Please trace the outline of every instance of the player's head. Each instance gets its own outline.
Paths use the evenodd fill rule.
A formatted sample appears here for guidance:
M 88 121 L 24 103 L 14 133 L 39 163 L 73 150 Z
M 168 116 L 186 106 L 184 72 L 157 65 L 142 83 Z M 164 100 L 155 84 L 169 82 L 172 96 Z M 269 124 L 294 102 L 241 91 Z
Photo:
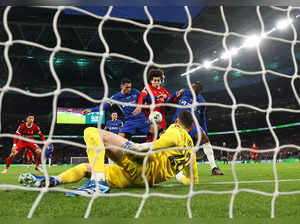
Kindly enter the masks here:
M 196 81 L 192 83 L 192 87 L 196 95 L 198 95 L 202 92 L 203 88 L 203 84 L 199 81 Z
M 116 112 L 112 112 L 111 115 L 111 119 L 113 120 L 117 120 L 118 117 L 118 113 Z
M 26 121 L 28 124 L 32 124 L 33 123 L 35 118 L 34 114 L 30 113 L 29 114 L 28 113 L 26 117 Z
M 121 80 L 120 89 L 121 87 L 121 92 L 124 94 L 129 94 L 131 90 L 132 85 L 132 81 L 130 79 L 126 78 L 125 78 Z
M 194 123 L 193 118 L 191 112 L 187 110 L 183 110 L 185 111 L 181 111 L 178 116 L 178 119 L 177 119 L 179 123 L 185 127 L 185 128 L 190 130 L 193 126 L 193 121 Z
M 156 88 L 159 88 L 161 84 L 161 83 L 164 79 L 165 75 L 164 77 L 164 71 L 162 69 L 154 67 L 150 67 L 147 75 L 148 83 L 149 83 Z

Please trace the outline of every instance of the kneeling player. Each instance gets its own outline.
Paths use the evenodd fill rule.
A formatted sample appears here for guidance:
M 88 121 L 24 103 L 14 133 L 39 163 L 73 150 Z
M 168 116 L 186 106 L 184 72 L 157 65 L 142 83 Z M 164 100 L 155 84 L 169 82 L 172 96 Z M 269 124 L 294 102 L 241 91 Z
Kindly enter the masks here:
M 148 158 L 145 169 L 145 175 L 149 186 L 166 181 L 172 177 L 176 177 L 180 183 L 187 184 L 191 183 L 190 166 L 192 166 L 193 174 L 193 182 L 198 184 L 198 172 L 196 162 L 196 156 L 193 152 L 193 142 L 188 132 L 192 127 L 193 120 L 190 111 L 183 111 L 179 114 L 177 122 L 171 125 L 159 139 L 153 143 L 145 143 L 139 144 L 131 142 L 120 136 L 104 130 L 99 130 L 95 128 L 87 128 L 84 134 L 84 138 L 88 147 L 101 147 L 100 135 L 102 138 L 103 142 L 106 147 L 111 146 L 120 147 L 131 150 L 138 151 L 148 151 L 153 145 L 153 150 L 175 147 L 182 149 L 171 149 L 153 153 Z M 144 186 L 144 181 L 142 177 L 143 165 L 143 157 L 135 154 L 130 154 L 118 149 L 107 149 L 103 150 L 97 153 L 94 149 L 88 148 L 89 165 L 85 164 L 81 164 L 66 171 L 57 177 L 50 177 L 50 184 L 55 185 L 59 183 L 69 183 L 78 181 L 82 178 L 91 174 L 91 179 L 89 183 L 76 190 L 80 194 L 90 194 L 96 191 L 104 192 L 108 192 L 109 188 L 122 188 L 134 186 Z M 104 167 L 104 159 L 100 153 L 106 151 L 107 156 L 117 164 Z M 43 182 L 45 178 L 32 175 L 30 183 Z M 105 179 L 101 173 L 102 167 L 105 174 Z M 186 177 L 180 172 L 185 170 Z M 95 157 L 90 156 L 93 152 Z M 95 188 L 97 184 L 100 188 Z

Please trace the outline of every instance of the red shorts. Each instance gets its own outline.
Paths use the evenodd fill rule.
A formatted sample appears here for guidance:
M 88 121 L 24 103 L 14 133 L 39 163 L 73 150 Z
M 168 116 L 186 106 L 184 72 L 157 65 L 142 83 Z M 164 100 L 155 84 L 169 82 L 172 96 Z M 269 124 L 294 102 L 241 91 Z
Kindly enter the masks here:
M 27 159 L 32 159 L 33 157 L 33 152 L 30 150 L 28 150 L 26 155 Z
M 256 157 L 257 155 L 257 153 L 255 152 L 251 152 L 251 157 Z
M 16 146 L 17 147 L 16 151 L 19 152 L 25 147 L 32 149 L 34 151 L 38 150 L 36 149 L 40 149 L 40 148 L 36 143 L 28 142 L 23 141 L 19 140 Z

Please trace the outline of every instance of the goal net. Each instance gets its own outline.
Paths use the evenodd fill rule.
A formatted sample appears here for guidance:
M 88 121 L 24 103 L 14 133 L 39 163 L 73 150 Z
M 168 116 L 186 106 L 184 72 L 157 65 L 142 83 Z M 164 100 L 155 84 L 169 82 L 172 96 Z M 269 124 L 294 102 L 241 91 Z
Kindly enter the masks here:
M 89 161 L 88 162 L 88 157 L 71 157 L 70 160 L 70 164 L 73 165 L 84 163 L 88 163 Z
M 232 127 L 233 138 L 236 143 L 234 147 L 218 145 L 213 145 L 214 149 L 221 152 L 227 152 L 232 155 L 232 159 L 230 172 L 233 176 L 233 189 L 226 191 L 216 191 L 208 189 L 196 189 L 192 182 L 186 194 L 182 195 L 173 194 L 172 191 L 165 193 L 152 193 L 149 189 L 149 184 L 145 183 L 145 190 L 142 194 L 130 193 L 109 193 L 105 197 L 129 196 L 141 198 L 141 202 L 134 217 L 140 217 L 146 203 L 151 197 L 159 197 L 179 199 L 186 199 L 186 208 L 188 217 L 192 218 L 194 213 L 191 208 L 192 199 L 200 195 L 229 195 L 230 199 L 228 206 L 228 216 L 233 219 L 236 198 L 239 193 L 246 192 L 270 197 L 270 217 L 275 218 L 276 199 L 282 195 L 292 195 L 300 193 L 300 189 L 289 191 L 280 191 L 278 173 L 276 162 L 277 155 L 284 148 L 300 149 L 299 144 L 294 144 L 290 142 L 281 143 L 270 117 L 272 113 L 284 112 L 298 115 L 300 102 L 298 84 L 298 61 L 299 55 L 296 51 L 299 44 L 296 22 L 298 9 L 293 7 L 256 7 L 252 12 L 252 18 L 256 18 L 256 28 L 248 26 L 249 32 L 236 30 L 232 30 L 229 24 L 239 23 L 239 16 L 236 10 L 237 18 L 231 20 L 231 13 L 226 14 L 226 8 L 218 7 L 219 17 L 212 15 L 211 20 L 218 20 L 218 26 L 224 28 L 220 31 L 215 31 L 213 27 L 198 21 L 199 28 L 194 26 L 197 21 L 197 17 L 192 17 L 193 7 L 183 7 L 186 24 L 179 26 L 175 24 L 163 25 L 156 23 L 149 7 L 143 7 L 146 22 L 132 19 L 116 17 L 114 13 L 115 7 L 109 7 L 104 16 L 80 8 L 66 6 L 54 7 L 44 7 L 55 11 L 51 24 L 55 39 L 55 46 L 48 47 L 46 43 L 40 43 L 37 36 L 36 41 L 25 40 L 26 34 L 22 34 L 25 39 L 18 39 L 10 26 L 14 19 L 9 16 L 14 7 L 7 7 L 2 10 L 3 32 L 7 36 L 0 44 L 3 48 L 3 63 L 7 68 L 7 80 L 1 83 L 0 103 L 2 107 L 5 94 L 11 91 L 33 98 L 52 97 L 52 119 L 47 142 L 33 141 L 39 144 L 60 143 L 78 147 L 85 151 L 85 145 L 61 139 L 54 139 L 57 107 L 60 95 L 70 93 L 77 95 L 92 103 L 99 104 L 103 107 L 103 103 L 110 101 L 109 87 L 108 80 L 110 75 L 105 71 L 106 63 L 114 59 L 129 61 L 133 64 L 143 67 L 142 75 L 136 77 L 137 81 L 142 80 L 143 84 L 147 84 L 147 72 L 150 66 L 155 66 L 167 70 L 172 74 L 166 77 L 167 81 L 169 77 L 177 77 L 166 86 L 178 89 L 185 87 L 192 90 L 192 82 L 207 77 L 213 78 L 217 82 L 211 84 L 212 89 L 223 87 L 228 95 L 228 103 L 217 103 L 213 101 L 199 104 L 196 100 L 196 95 L 192 92 L 194 104 L 183 106 L 196 111 L 198 105 L 204 105 L 208 107 L 208 114 L 211 107 L 219 108 L 218 117 L 222 116 L 220 111 L 230 110 L 229 117 L 224 116 L 224 121 Z M 266 128 L 275 144 L 257 154 L 272 152 L 274 187 L 272 192 L 247 188 L 240 183 L 235 163 L 243 152 L 256 152 L 248 145 L 243 145 L 243 139 L 249 130 L 241 131 L 237 118 L 240 114 L 240 110 L 250 110 L 254 113 L 261 113 Z M 47 52 L 45 60 L 48 60 L 52 78 L 55 83 L 53 91 L 42 93 L 38 91 L 29 91 L 25 88 L 16 87 L 14 80 L 16 63 L 11 59 L 10 51 L 17 45 L 22 45 L 29 48 L 36 48 Z M 87 73 L 92 73 L 103 82 L 103 95 L 100 99 L 89 95 L 77 89 L 62 86 L 63 78 L 55 66 L 61 63 L 58 56 L 62 53 L 93 58 L 99 63 L 99 74 L 89 71 L 83 71 L 83 76 Z M 97 30 L 93 38 L 103 45 L 102 52 L 70 48 L 62 37 L 59 28 L 65 10 L 77 12 L 89 17 L 93 23 L 97 25 Z M 120 51 L 112 51 L 114 42 L 104 35 L 104 27 L 108 22 L 117 25 L 110 29 L 118 30 L 117 24 L 126 24 L 130 29 L 143 30 L 141 40 L 137 40 L 125 30 L 121 31 L 127 34 L 127 38 L 132 38 L 138 49 L 142 45 L 148 57 L 136 58 Z M 266 107 L 262 107 L 258 104 L 240 103 L 235 87 L 241 84 L 240 80 L 232 81 L 232 77 L 236 78 L 243 75 L 250 78 L 247 82 L 258 85 L 264 90 L 267 101 Z M 288 80 L 297 108 L 280 107 L 274 106 L 277 99 L 273 98 L 269 83 L 277 77 Z M 285 52 L 288 56 L 290 70 L 279 70 L 264 58 L 264 51 L 270 50 L 275 55 L 277 43 L 288 46 L 289 51 Z M 170 33 L 182 41 L 178 48 L 177 41 L 172 42 L 161 39 L 161 43 L 169 46 L 163 49 L 168 53 L 168 58 L 160 58 L 161 48 L 157 46 L 154 50 L 148 38 L 152 31 L 163 35 Z M 47 187 L 33 190 L 40 192 L 33 204 L 28 214 L 29 218 L 33 217 L 41 201 L 49 191 L 68 192 L 66 188 L 59 187 L 51 189 Z M 0 189 L 14 189 L 31 190 L 33 189 L 5 183 L 0 183 Z M 97 196 L 92 195 L 84 216 L 89 217 Z M 262 10 L 280 14 L 277 24 L 273 19 L 274 15 L 264 19 Z M 204 48 L 200 43 L 203 36 L 206 40 L 205 44 L 212 38 L 211 46 L 202 51 L 197 44 Z M 87 162 L 87 157 L 71 157 L 71 164 Z M 236 58 L 243 58 L 248 63 L 245 70 L 242 65 L 237 66 Z M 13 133 L 3 133 L 3 124 L 1 124 L 1 138 L 15 138 Z M 172 109 L 182 107 L 175 104 L 161 104 Z M 44 176 L 49 176 L 43 154 Z M 195 151 L 199 150 L 201 138 L 199 138 L 195 146 Z M 144 164 L 153 151 L 146 153 Z M 81 45 L 85 46 L 90 42 L 86 38 Z M 248 124 L 254 128 L 261 128 L 260 123 L 255 126 Z M 201 137 L 199 124 L 196 122 L 198 132 Z M 84 64 L 86 60 L 79 60 L 79 64 Z M 109 81 L 113 82 L 115 77 L 111 77 Z M 121 102 L 112 102 L 122 106 Z M 179 48 L 185 49 L 183 54 Z M 263 47 L 265 41 L 268 47 Z M 149 106 L 153 111 L 153 104 Z M 252 36 L 250 31 L 254 32 Z

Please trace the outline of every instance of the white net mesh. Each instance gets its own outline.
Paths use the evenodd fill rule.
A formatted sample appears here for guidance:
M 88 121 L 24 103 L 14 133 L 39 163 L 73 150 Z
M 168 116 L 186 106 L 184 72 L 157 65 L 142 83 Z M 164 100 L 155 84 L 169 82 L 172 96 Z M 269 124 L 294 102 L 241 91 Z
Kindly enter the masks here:
M 234 36 L 247 39 L 248 36 L 230 31 L 223 8 L 220 6 L 220 10 L 225 29 L 225 32 L 220 32 L 192 27 L 192 20 L 188 6 L 184 7 L 188 21 L 186 28 L 178 28 L 165 26 L 154 24 L 153 19 L 147 7 L 143 7 L 148 19 L 147 24 L 110 16 L 114 7 L 110 7 L 105 16 L 98 16 L 94 14 L 76 7 L 46 7 L 57 10 L 53 19 L 52 26 L 56 39 L 56 45 L 52 48 L 33 42 L 15 39 L 8 25 L 8 17 L 11 7 L 6 7 L 3 16 L 3 23 L 8 40 L 0 43 L 4 48 L 4 56 L 8 71 L 8 78 L 6 84 L 1 88 L 0 103 L 2 106 L 4 94 L 11 90 L 32 97 L 38 97 L 53 96 L 53 116 L 48 138 L 46 142 L 34 141 L 45 146 L 51 143 L 61 143 L 80 147 L 84 150 L 85 146 L 71 141 L 57 140 L 52 139 L 56 120 L 57 103 L 59 95 L 65 92 L 73 93 L 86 99 L 91 102 L 101 104 L 101 108 L 104 102 L 110 101 L 117 104 L 122 104 L 119 102 L 110 100 L 108 93 L 109 88 L 104 71 L 105 60 L 109 57 L 115 57 L 132 61 L 141 65 L 145 66 L 144 75 L 144 81 L 146 84 L 146 75 L 149 66 L 154 65 L 161 68 L 181 67 L 186 68 L 186 73 L 182 75 L 186 77 L 189 88 L 191 88 L 190 74 L 198 69 L 210 67 L 220 71 L 224 71 L 224 84 L 229 95 L 232 100 L 232 105 L 212 103 L 205 103 L 204 105 L 221 107 L 231 109 L 231 118 L 233 127 L 238 143 L 236 149 L 230 149 L 217 146 L 214 146 L 215 149 L 222 150 L 234 153 L 233 161 L 237 160 L 237 155 L 243 151 L 254 151 L 250 149 L 242 147 L 240 137 L 235 118 L 236 110 L 241 107 L 247 108 L 261 112 L 266 113 L 266 120 L 270 131 L 276 143 L 276 147 L 268 150 L 264 150 L 264 152 L 275 152 L 273 158 L 273 167 L 275 186 L 273 193 L 264 192 L 240 187 L 234 161 L 232 164 L 232 170 L 235 186 L 233 190 L 227 191 L 215 191 L 205 190 L 195 191 L 192 183 L 189 189 L 189 193 L 185 195 L 168 194 L 160 193 L 150 193 L 149 186 L 143 173 L 143 177 L 145 181 L 145 194 L 119 193 L 104 194 L 103 197 L 127 196 L 138 197 L 142 199 L 141 203 L 136 213 L 136 217 L 139 217 L 148 198 L 154 196 L 173 198 L 187 198 L 187 207 L 188 217 L 192 217 L 191 200 L 193 196 L 201 194 L 227 194 L 231 195 L 229 207 L 229 217 L 233 218 L 233 212 L 236 195 L 240 192 L 249 192 L 266 196 L 272 197 L 270 217 L 275 217 L 275 204 L 276 198 L 280 195 L 299 194 L 300 191 L 284 192 L 279 192 L 279 183 L 276 166 L 276 157 L 278 152 L 285 147 L 290 147 L 300 149 L 298 145 L 280 145 L 277 136 L 272 127 L 270 120 L 270 113 L 278 111 L 282 111 L 294 113 L 299 113 L 299 110 L 272 107 L 272 99 L 266 77 L 267 73 L 291 79 L 290 80 L 294 95 L 300 106 L 300 99 L 295 86 L 295 80 L 299 78 L 298 71 L 298 67 L 294 51 L 295 45 L 299 43 L 296 30 L 293 23 L 288 24 L 292 29 L 293 35 L 293 39 L 289 40 L 268 36 L 272 33 L 279 32 L 279 28 L 275 28 L 269 31 L 265 31 L 265 25 L 260 12 L 260 7 L 255 8 L 261 27 L 260 38 L 269 39 L 290 44 L 290 52 L 293 60 L 294 72 L 291 76 L 271 70 L 265 68 L 265 64 L 260 51 L 260 46 L 256 45 L 256 49 L 260 64 L 261 69 L 257 71 L 247 71 L 233 68 L 232 63 L 232 57 L 235 53 L 230 51 L 231 47 L 227 45 L 227 38 Z M 9 50 L 13 45 L 18 43 L 42 49 L 51 53 L 49 60 L 51 73 L 56 83 L 56 91 L 41 94 L 31 93 L 19 88 L 12 87 L 11 83 L 13 76 L 13 69 L 11 61 L 8 55 Z M 54 67 L 54 61 L 55 55 L 59 52 L 67 52 L 75 54 L 101 58 L 100 69 L 100 73 L 104 88 L 104 97 L 100 100 L 96 100 L 81 92 L 71 88 L 61 88 L 61 82 Z M 62 47 L 62 42 L 60 34 L 58 30 L 58 20 L 63 10 L 68 9 L 77 11 L 99 20 L 98 31 L 98 36 L 104 46 L 105 51 L 100 53 L 78 50 Z M 143 36 L 143 40 L 149 53 L 149 60 L 143 61 L 124 55 L 111 52 L 103 33 L 103 25 L 108 21 L 113 21 L 130 24 L 145 29 Z M 176 63 L 160 64 L 154 63 L 154 54 L 147 37 L 150 31 L 156 28 L 168 31 L 178 32 L 183 34 L 184 42 L 188 50 L 189 56 L 187 63 Z M 228 83 L 228 73 L 234 71 L 249 75 L 261 75 L 268 97 L 268 108 L 264 109 L 246 104 L 238 104 L 234 95 Z M 218 67 L 216 63 L 221 59 L 219 58 L 203 64 L 195 63 L 192 49 L 187 39 L 189 32 L 196 32 L 219 36 L 223 38 L 222 44 L 227 53 L 228 63 L 226 67 Z M 1 184 L 0 189 L 21 189 L 31 191 L 39 191 L 40 193 L 33 204 L 28 216 L 29 218 L 33 216 L 35 211 L 44 195 L 49 191 L 60 191 L 65 192 L 70 191 L 63 188 L 48 188 L 49 183 L 43 188 L 27 188 L 13 185 Z M 271 7 L 275 10 L 286 12 L 286 18 L 291 19 L 291 15 L 292 11 L 298 9 L 291 7 L 285 8 Z M 93 203 L 98 196 L 93 194 L 84 217 L 88 217 L 91 211 Z M 0 133 L 0 137 L 4 137 L 15 138 L 13 134 Z M 144 162 L 144 170 L 146 161 L 153 151 L 149 151 Z M 43 170 L 46 177 L 48 177 L 47 168 L 44 166 Z M 199 102 L 192 105 L 192 110 L 199 106 Z M 164 106 L 181 107 L 177 105 L 163 104 Z M 259 42 L 259 39 L 253 39 L 255 44 Z M 44 156 L 45 149 L 43 152 L 43 164 L 45 165 Z M 199 148 L 199 140 L 195 149 Z M 238 50 L 242 51 L 244 47 L 240 47 Z M 198 134 L 199 132 L 199 126 L 197 125 Z M 197 66 L 194 70 L 190 68 Z M 193 94 L 194 99 L 197 97 Z
M 88 163 L 89 161 L 88 162 L 88 157 L 71 157 L 70 162 L 71 165 L 83 163 Z

